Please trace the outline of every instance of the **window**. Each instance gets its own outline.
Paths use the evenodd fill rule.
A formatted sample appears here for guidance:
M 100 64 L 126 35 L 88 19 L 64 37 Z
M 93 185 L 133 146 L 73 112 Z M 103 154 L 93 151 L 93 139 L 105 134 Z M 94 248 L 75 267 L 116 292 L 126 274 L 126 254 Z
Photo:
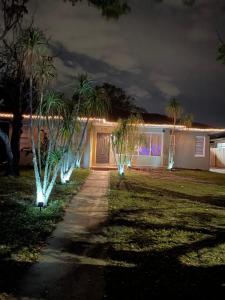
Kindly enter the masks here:
M 225 148 L 225 143 L 223 142 L 219 143 L 217 143 L 217 148 Z
M 140 145 L 139 143 L 138 151 L 138 155 L 141 156 L 149 156 L 150 154 L 150 145 L 151 135 L 149 134 L 145 134 L 143 139 L 144 139 L 142 143 Z
M 160 134 L 146 134 L 146 139 L 138 148 L 138 155 L 141 156 L 161 156 L 162 148 L 162 135 Z
M 162 139 L 161 135 L 157 134 L 152 134 L 151 137 L 151 143 L 150 147 L 151 151 L 151 156 L 161 156 L 162 144 Z
M 204 157 L 205 155 L 205 137 L 203 136 L 196 136 L 195 141 L 195 157 Z

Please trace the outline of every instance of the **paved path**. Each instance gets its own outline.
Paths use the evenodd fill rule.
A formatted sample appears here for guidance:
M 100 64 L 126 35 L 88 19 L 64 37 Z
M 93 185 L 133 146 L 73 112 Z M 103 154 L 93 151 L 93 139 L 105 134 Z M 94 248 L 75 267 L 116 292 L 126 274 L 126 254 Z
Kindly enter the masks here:
M 223 168 L 210 168 L 210 171 L 213 172 L 218 173 L 225 174 L 225 169 Z
M 105 196 L 108 190 L 109 178 L 109 171 L 92 171 L 87 179 L 80 192 L 75 196 L 67 210 L 64 219 L 57 227 L 52 236 L 48 241 L 48 245 L 43 250 L 39 262 L 31 267 L 26 277 L 22 281 L 20 285 L 22 288 L 20 299 L 61 299 L 101 300 L 104 296 L 104 277 L 103 271 L 105 262 L 88 256 L 89 251 L 93 251 L 93 247 L 97 244 L 103 242 L 102 237 L 97 236 L 97 231 L 102 223 L 107 219 L 108 207 L 107 200 Z

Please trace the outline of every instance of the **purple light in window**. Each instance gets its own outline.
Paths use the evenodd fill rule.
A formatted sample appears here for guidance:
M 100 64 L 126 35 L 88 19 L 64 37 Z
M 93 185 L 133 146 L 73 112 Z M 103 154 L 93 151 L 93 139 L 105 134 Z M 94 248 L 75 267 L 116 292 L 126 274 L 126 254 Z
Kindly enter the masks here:
M 151 155 L 154 156 L 161 156 L 161 146 L 159 145 L 152 145 L 151 148 Z
M 147 147 L 142 146 L 142 147 L 139 148 L 139 155 L 143 155 L 148 156 L 150 155 L 150 149 Z

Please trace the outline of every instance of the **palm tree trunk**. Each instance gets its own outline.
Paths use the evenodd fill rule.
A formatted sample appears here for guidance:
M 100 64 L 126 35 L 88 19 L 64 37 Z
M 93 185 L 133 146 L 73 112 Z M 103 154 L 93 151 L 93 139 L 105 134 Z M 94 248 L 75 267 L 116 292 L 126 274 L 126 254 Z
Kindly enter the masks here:
M 173 128 L 171 133 L 170 134 L 169 149 L 168 166 L 168 170 L 172 170 L 174 166 L 174 146 L 175 148 L 174 141 L 174 136 L 176 125 L 176 114 L 174 114 L 173 119 Z
M 20 160 L 20 138 L 21 136 L 23 123 L 22 122 L 22 114 L 18 113 L 15 113 L 13 118 L 12 127 L 11 146 L 13 157 L 13 171 L 16 176 L 19 176 L 20 174 L 19 166 Z
M 78 146 L 77 152 L 79 160 L 81 157 L 81 150 L 83 143 L 87 128 L 89 122 L 89 118 L 87 118 L 87 119 L 84 126 L 81 137 L 80 142 Z

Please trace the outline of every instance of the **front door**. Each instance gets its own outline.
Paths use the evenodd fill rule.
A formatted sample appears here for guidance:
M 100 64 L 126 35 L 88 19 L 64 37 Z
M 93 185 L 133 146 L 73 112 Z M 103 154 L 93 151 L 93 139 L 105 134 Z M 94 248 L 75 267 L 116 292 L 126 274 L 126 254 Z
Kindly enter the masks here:
M 96 157 L 96 164 L 107 164 L 109 163 L 110 145 L 110 134 L 104 133 L 97 133 L 97 140 Z

